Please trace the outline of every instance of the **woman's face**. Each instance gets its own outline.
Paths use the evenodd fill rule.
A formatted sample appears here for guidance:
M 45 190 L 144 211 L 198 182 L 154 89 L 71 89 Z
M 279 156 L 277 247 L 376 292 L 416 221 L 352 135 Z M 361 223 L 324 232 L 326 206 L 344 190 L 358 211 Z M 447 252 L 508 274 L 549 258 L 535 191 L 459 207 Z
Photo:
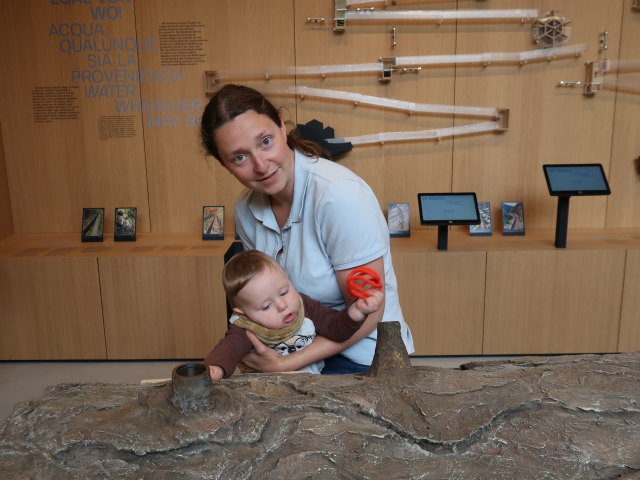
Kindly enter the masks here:
M 213 134 L 223 165 L 246 187 L 252 190 L 274 196 L 292 191 L 293 179 L 293 151 L 287 146 L 285 124 L 278 125 L 265 115 L 249 110 L 223 125 Z

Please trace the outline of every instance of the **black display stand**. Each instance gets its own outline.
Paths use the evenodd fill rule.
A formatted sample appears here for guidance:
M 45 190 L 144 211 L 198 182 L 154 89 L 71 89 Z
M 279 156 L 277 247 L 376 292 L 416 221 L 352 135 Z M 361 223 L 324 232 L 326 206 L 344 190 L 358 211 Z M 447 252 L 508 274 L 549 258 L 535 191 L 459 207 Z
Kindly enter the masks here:
M 419 193 L 418 197 L 421 225 L 434 226 L 438 226 L 438 237 L 437 250 L 447 250 L 448 246 L 448 232 L 449 226 L 456 225 L 477 225 L 481 223 L 476 195 L 475 192 L 445 193 Z
M 437 246 L 438 250 L 447 250 L 448 248 L 448 236 L 449 226 L 447 225 L 439 225 L 438 228 L 438 242 Z
M 562 196 L 558 196 L 557 209 L 556 224 L 555 247 L 558 248 L 566 248 L 568 226 L 569 204 L 570 196 L 560 195 Z
M 550 196 L 558 196 L 556 223 L 555 248 L 566 248 L 567 238 L 569 207 L 570 196 L 589 196 L 608 195 L 612 192 L 601 164 L 545 164 L 543 169 Z

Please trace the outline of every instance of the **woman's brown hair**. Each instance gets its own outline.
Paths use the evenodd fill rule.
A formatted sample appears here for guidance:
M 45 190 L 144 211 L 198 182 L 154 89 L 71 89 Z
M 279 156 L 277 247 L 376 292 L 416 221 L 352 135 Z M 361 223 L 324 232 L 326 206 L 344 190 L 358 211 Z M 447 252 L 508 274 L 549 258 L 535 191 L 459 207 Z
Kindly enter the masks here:
M 253 88 L 241 85 L 227 84 L 218 90 L 210 100 L 204 110 L 201 121 L 200 132 L 203 145 L 206 151 L 222 163 L 215 140 L 215 133 L 221 126 L 247 111 L 252 110 L 259 114 L 267 115 L 276 125 L 281 126 L 280 112 L 275 107 L 264 95 Z M 302 139 L 290 132 L 287 136 L 287 143 L 290 148 L 299 151 L 309 157 L 319 157 L 330 158 L 327 152 L 321 147 L 315 143 Z

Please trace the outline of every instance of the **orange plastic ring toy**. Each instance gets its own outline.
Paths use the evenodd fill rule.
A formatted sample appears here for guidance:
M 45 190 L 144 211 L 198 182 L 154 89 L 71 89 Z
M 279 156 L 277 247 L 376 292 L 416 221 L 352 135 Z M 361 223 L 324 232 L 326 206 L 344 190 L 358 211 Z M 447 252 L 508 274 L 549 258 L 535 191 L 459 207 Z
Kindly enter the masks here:
M 355 298 L 365 298 L 370 296 L 369 289 L 373 288 L 378 289 L 382 288 L 381 280 L 380 277 L 376 271 L 367 267 L 358 267 L 350 272 L 347 278 L 347 287 L 349 294 Z

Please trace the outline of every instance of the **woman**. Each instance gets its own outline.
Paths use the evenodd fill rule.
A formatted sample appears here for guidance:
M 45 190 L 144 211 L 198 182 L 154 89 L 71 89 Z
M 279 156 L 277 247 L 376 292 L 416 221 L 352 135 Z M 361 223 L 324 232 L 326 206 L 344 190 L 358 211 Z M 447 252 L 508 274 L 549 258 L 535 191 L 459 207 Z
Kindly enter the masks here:
M 246 86 L 226 85 L 213 96 L 203 112 L 201 134 L 204 146 L 246 189 L 236 202 L 235 211 L 236 230 L 245 248 L 261 250 L 275 258 L 286 270 L 292 282 L 298 290 L 332 308 L 343 308 L 354 300 L 347 291 L 346 280 L 350 271 L 359 266 L 366 266 L 377 271 L 384 283 L 385 307 L 367 318 L 362 326 L 349 340 L 339 343 L 320 338 L 308 347 L 292 355 L 281 357 L 252 339 L 256 351 L 244 358 L 246 364 L 261 371 L 292 371 L 325 358 L 325 373 L 354 373 L 368 370 L 375 351 L 377 321 L 400 321 L 403 340 L 409 353 L 413 353 L 413 343 L 410 331 L 403 318 L 398 296 L 396 279 L 391 260 L 388 228 L 374 193 L 365 182 L 348 169 L 322 157 L 323 153 L 319 146 L 287 134 L 283 120 L 278 111 L 260 92 Z

